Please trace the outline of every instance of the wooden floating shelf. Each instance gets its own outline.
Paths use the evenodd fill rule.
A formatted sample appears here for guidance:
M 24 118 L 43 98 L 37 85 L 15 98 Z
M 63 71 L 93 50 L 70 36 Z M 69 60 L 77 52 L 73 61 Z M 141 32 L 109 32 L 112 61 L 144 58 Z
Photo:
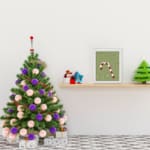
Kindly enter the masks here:
M 61 83 L 60 86 L 62 88 L 72 88 L 77 87 L 81 88 L 92 87 L 115 87 L 113 88 L 117 87 L 121 87 L 119 88 L 126 87 L 136 87 L 134 88 L 139 87 L 149 87 L 150 89 L 150 84 L 145 84 L 131 83 L 104 83 L 106 84 L 102 83 L 89 83 L 75 84 L 71 84 Z

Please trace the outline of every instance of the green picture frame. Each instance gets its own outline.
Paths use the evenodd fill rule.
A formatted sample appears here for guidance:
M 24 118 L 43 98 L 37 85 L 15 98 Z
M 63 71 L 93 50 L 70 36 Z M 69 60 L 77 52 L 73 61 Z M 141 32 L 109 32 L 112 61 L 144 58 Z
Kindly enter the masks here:
M 122 73 L 121 68 L 122 70 L 121 64 L 122 60 L 121 62 L 122 49 L 118 48 L 109 49 L 103 48 L 97 48 L 95 49 L 94 50 L 94 82 L 103 83 L 120 83 L 121 81 L 121 77 Z

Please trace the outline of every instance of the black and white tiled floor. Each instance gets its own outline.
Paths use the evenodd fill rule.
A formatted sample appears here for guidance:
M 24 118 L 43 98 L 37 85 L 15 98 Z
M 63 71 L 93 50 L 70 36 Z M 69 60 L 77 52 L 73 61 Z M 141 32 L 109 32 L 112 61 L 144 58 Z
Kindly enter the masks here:
M 82 136 L 70 136 L 68 139 L 69 141 L 67 146 L 65 147 L 52 147 L 40 146 L 35 150 L 150 150 L 150 135 L 139 135 L 135 136 L 123 135 L 117 135 L 111 136 L 107 135 L 91 136 L 84 136 L 80 135 Z M 8 144 L 1 136 L 0 138 L 0 150 L 20 150 L 18 147 L 18 145 L 14 145 Z

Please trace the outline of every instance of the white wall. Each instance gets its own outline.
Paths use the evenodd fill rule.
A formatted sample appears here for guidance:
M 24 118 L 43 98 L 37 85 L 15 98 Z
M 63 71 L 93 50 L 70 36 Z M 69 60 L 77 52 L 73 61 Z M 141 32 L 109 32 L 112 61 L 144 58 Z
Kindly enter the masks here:
M 134 70 L 142 59 L 144 56 L 150 63 L 150 8 L 149 10 L 150 0 L 63 0 L 46 0 L 42 1 L 38 0 L 23 0 L 25 1 L 15 0 L 12 1 L 8 0 L 3 1 L 1 0 L 0 3 L 0 68 L 1 76 L 0 81 L 1 85 L 0 100 L 0 114 L 2 114 L 2 109 L 8 100 L 8 97 L 10 93 L 10 88 L 14 86 L 14 81 L 16 80 L 16 76 L 24 60 L 29 53 L 30 44 L 28 38 L 31 34 L 35 36 L 35 49 L 40 54 L 40 58 L 44 59 L 47 63 L 48 67 L 46 71 L 55 87 L 55 88 L 65 107 L 69 117 L 68 126 L 70 134 L 150 134 L 150 93 L 148 88 L 107 88 L 61 89 L 58 85 L 61 80 L 66 69 L 69 69 L 73 71 L 77 70 L 84 74 L 85 82 L 92 82 L 92 63 L 91 48 L 123 48 L 123 82 L 130 82 L 132 78 Z

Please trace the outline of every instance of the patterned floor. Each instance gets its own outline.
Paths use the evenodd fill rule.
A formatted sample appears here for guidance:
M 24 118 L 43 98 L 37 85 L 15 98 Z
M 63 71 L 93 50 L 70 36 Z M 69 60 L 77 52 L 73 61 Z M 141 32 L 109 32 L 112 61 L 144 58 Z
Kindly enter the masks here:
M 103 135 L 99 136 L 70 136 L 68 140 L 69 140 L 68 145 L 65 147 L 50 147 L 40 146 L 35 150 L 150 150 L 150 135 L 148 136 L 149 135 L 132 136 L 122 135 L 110 136 Z M 18 145 L 13 145 L 6 143 L 6 141 L 1 138 L 3 137 L 0 137 L 0 150 L 20 150 L 18 147 Z

